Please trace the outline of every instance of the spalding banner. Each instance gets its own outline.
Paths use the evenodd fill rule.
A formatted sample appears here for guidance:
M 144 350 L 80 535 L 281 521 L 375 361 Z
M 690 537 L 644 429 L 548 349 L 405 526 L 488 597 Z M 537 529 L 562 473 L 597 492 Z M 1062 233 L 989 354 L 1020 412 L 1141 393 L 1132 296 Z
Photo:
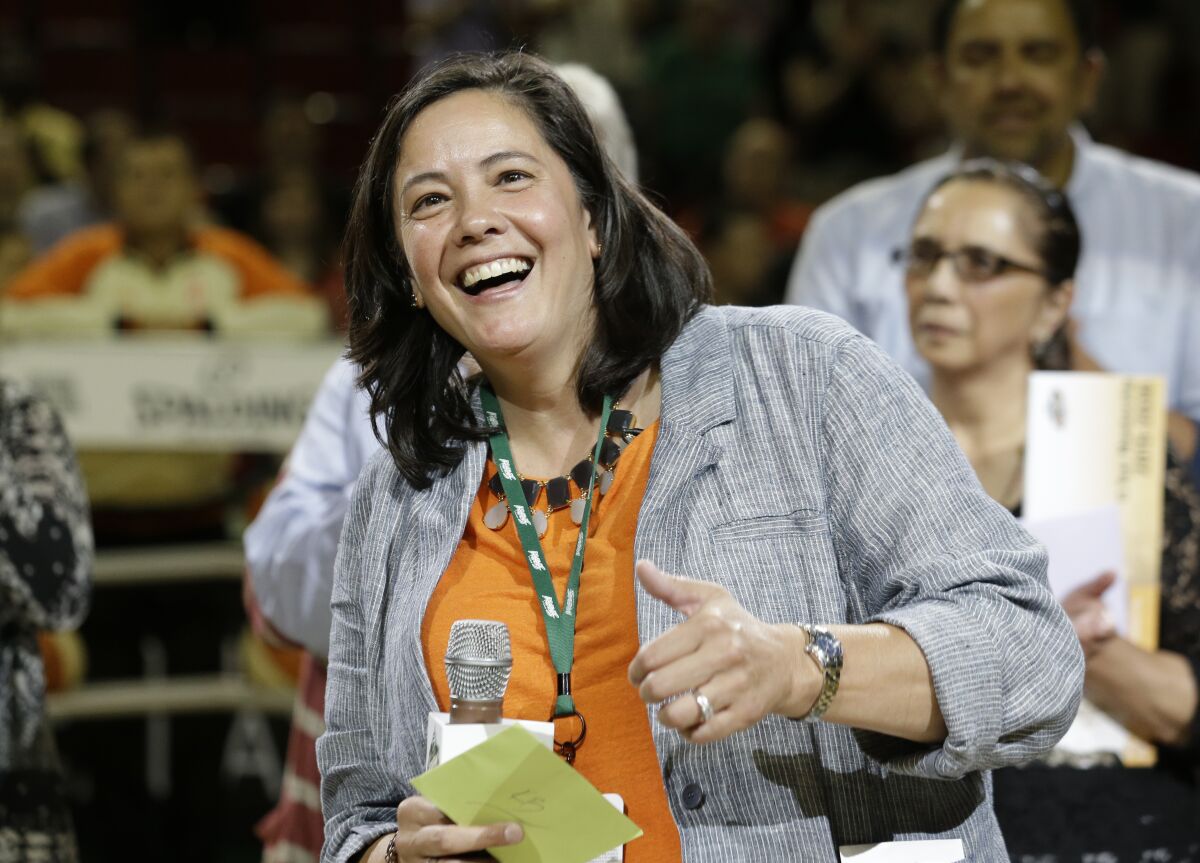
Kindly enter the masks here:
M 44 394 L 60 412 L 76 448 L 113 449 L 216 450 L 287 452 L 299 433 L 307 409 L 323 377 L 344 347 L 336 342 L 249 344 L 188 337 L 134 336 L 111 341 L 16 343 L 0 349 L 0 375 L 30 384 Z

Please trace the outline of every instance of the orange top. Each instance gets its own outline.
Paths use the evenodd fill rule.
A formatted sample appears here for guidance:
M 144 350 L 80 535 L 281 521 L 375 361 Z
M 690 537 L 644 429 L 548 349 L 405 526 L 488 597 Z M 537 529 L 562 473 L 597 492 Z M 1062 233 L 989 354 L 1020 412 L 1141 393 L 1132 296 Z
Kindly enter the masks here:
M 609 493 L 599 498 L 593 510 L 578 601 L 572 682 L 576 706 L 588 721 L 588 737 L 578 751 L 575 766 L 600 792 L 621 794 L 629 816 L 645 833 L 626 847 L 625 863 L 659 863 L 681 859 L 678 832 L 670 811 L 645 707 L 626 672 L 639 646 L 633 572 L 635 527 L 648 478 L 657 422 L 624 449 Z M 504 702 L 505 717 L 545 721 L 555 702 L 556 678 L 537 597 L 511 517 L 498 532 L 485 527 L 482 515 L 496 500 L 486 486 L 496 468 L 489 462 L 484 482 L 473 503 L 464 535 L 426 610 L 421 632 L 427 667 L 439 708 L 448 711 L 449 693 L 443 662 L 452 622 L 465 618 L 499 620 L 509 625 L 514 666 Z M 565 592 L 578 531 L 566 509 L 553 513 L 541 544 L 560 599 Z M 559 740 L 577 734 L 577 723 L 573 719 L 560 724 Z
M 81 294 L 90 274 L 103 261 L 121 252 L 125 239 L 120 228 L 112 223 L 76 231 L 13 277 L 4 293 L 6 299 L 21 300 Z M 310 289 L 284 269 L 266 250 L 249 238 L 230 230 L 213 226 L 198 226 L 189 235 L 195 251 L 209 253 L 225 261 L 237 271 L 241 284 L 241 298 L 246 299 L 258 296 L 311 296 Z

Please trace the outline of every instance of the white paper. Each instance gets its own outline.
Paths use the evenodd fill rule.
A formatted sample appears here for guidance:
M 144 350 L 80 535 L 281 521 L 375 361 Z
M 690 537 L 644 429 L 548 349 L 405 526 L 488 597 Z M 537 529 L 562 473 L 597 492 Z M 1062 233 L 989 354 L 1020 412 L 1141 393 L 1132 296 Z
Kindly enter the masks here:
M 1114 503 L 1073 514 L 1031 521 L 1023 520 L 1024 525 L 1031 534 L 1046 546 L 1049 556 L 1048 578 L 1052 592 L 1060 600 L 1074 589 L 1105 572 L 1113 572 L 1117 579 L 1102 596 L 1102 601 L 1113 619 L 1117 630 L 1123 637 L 1129 634 L 1128 608 L 1129 602 L 1120 508 Z
M 1097 753 L 1111 753 L 1119 755 L 1124 752 L 1132 734 L 1115 720 L 1088 701 L 1084 699 L 1072 725 L 1054 749 L 1078 755 L 1093 755 Z
M 839 850 L 841 863 L 958 863 L 965 859 L 962 841 L 958 839 L 948 840 L 921 840 L 842 846 Z
M 621 863 L 624 859 L 624 845 L 621 845 L 593 859 L 588 863 Z M 611 805 L 621 813 L 625 814 L 625 806 L 623 798 L 619 794 L 613 793 L 606 793 L 602 795 Z

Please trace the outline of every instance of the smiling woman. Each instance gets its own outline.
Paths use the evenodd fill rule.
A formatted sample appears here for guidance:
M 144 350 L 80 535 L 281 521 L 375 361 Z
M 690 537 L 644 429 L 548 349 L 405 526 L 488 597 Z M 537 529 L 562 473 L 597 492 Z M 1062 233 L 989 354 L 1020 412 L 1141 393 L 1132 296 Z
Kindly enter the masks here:
M 550 87 L 539 76 L 552 73 L 530 57 L 524 65 L 511 58 L 490 65 L 448 64 L 399 97 L 375 137 L 360 176 L 347 234 L 346 267 L 351 310 L 351 348 L 378 412 L 388 415 L 388 446 L 402 474 L 420 486 L 461 457 L 463 442 L 482 437 L 455 366 L 465 349 L 483 363 L 492 351 L 517 357 L 525 369 L 549 364 L 559 386 L 571 377 L 582 405 L 596 409 L 605 392 L 622 392 L 657 358 L 711 293 L 711 275 L 685 235 L 635 190 L 606 156 L 579 101 L 556 75 Z M 505 258 L 529 268 L 524 280 L 496 281 Z M 560 366 L 571 352 L 579 370 Z
M 494 373 L 495 360 L 502 357 L 516 362 L 523 376 L 527 369 L 552 370 L 558 384 L 573 376 L 579 346 L 589 342 L 594 323 L 592 314 L 595 259 L 601 247 L 567 165 L 544 139 L 527 113 L 502 94 L 470 89 L 445 98 L 420 113 L 404 135 L 396 175 L 398 191 L 395 202 L 401 251 L 412 267 L 414 296 L 443 330 Z
M 391 107 L 362 168 L 347 245 L 351 356 L 386 432 L 387 455 L 371 462 L 358 482 L 343 531 L 333 589 L 326 733 L 318 744 L 327 863 L 481 859 L 481 850 L 523 841 L 520 825 L 454 826 L 410 785 L 424 767 L 427 712 L 447 708 L 450 691 L 440 661 L 456 618 L 501 620 L 511 633 L 513 668 L 504 704 L 506 717 L 555 721 L 558 752 L 600 791 L 618 793 L 645 835 L 624 848 L 624 862 L 835 859 L 838 845 L 922 837 L 958 838 L 970 859 L 995 859 L 1003 845 L 992 811 L 986 770 L 1043 752 L 1064 731 L 1078 700 L 1081 661 L 1068 621 L 1044 586 L 1044 552 L 980 489 L 924 395 L 875 346 L 838 321 L 810 310 L 712 308 L 709 271 L 691 242 L 607 161 L 580 104 L 548 65 L 527 54 L 461 55 L 423 72 Z M 481 373 L 465 379 L 457 364 L 469 351 Z

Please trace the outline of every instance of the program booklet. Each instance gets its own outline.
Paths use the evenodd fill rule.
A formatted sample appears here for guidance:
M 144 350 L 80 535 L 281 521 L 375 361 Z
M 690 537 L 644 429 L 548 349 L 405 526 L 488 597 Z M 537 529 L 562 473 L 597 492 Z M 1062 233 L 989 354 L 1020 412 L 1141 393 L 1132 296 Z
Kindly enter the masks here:
M 1158 643 L 1167 411 L 1164 381 L 1160 377 L 1086 372 L 1038 372 L 1031 375 L 1028 393 L 1023 509 L 1025 526 L 1048 546 L 1051 587 L 1058 598 L 1106 569 L 1115 571 L 1117 581 L 1104 596 L 1123 636 L 1144 649 L 1155 650 Z M 1155 748 L 1128 733 L 1106 714 L 1085 703 L 1077 720 L 1059 747 L 1076 755 L 1113 751 L 1129 767 L 1153 764 Z

